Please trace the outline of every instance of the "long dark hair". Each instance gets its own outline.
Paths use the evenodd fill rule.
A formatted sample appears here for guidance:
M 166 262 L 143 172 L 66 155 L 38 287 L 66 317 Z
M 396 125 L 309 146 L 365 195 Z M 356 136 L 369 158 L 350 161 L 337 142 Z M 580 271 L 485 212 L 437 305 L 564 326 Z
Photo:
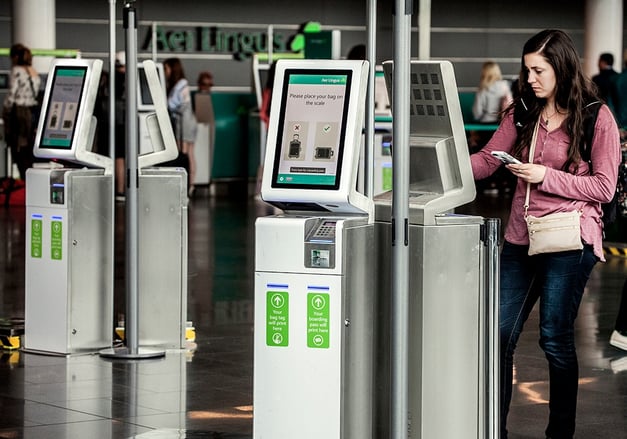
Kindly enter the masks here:
M 29 48 L 19 43 L 15 43 L 10 49 L 10 55 L 11 59 L 15 61 L 15 65 L 22 66 L 32 66 L 32 54 Z
M 529 75 L 524 63 L 524 56 L 531 53 L 537 53 L 544 57 L 554 70 L 556 79 L 556 90 L 555 97 L 556 105 L 567 110 L 566 129 L 570 136 L 570 142 L 567 159 L 562 170 L 576 172 L 577 166 L 581 159 L 579 151 L 584 139 L 584 108 L 587 104 L 599 100 L 594 87 L 583 71 L 579 57 L 572 40 L 564 31 L 552 29 L 547 29 L 530 38 L 524 45 L 521 60 L 521 67 L 518 83 L 519 90 L 516 98 L 508 110 L 512 110 L 518 105 L 525 105 L 530 123 L 524 123 L 513 150 L 513 155 L 521 158 L 523 152 L 530 144 L 535 123 L 538 119 L 546 103 L 546 99 L 536 97 L 528 81 Z
M 168 66 L 170 71 L 169 75 L 166 79 L 166 89 L 168 96 L 172 89 L 176 84 L 179 80 L 185 78 L 184 70 L 180 58 L 169 58 L 164 60 L 164 66 Z

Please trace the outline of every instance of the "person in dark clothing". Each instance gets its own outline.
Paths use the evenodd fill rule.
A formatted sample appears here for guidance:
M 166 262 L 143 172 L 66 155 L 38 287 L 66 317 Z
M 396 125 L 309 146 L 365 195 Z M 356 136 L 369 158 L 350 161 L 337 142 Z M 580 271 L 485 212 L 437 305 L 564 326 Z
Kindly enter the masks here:
M 6 132 L 6 140 L 11 152 L 11 158 L 17 165 L 21 179 L 26 179 L 26 170 L 34 164 L 33 148 L 39 115 L 37 110 L 38 106 L 38 97 L 41 81 L 39 74 L 32 66 L 32 55 L 29 48 L 19 43 L 12 46 L 10 50 L 10 56 L 12 64 L 9 83 L 9 91 L 3 103 L 2 115 Z
M 603 101 L 607 102 L 608 100 L 610 84 L 614 76 L 619 74 L 613 69 L 614 57 L 611 53 L 602 53 L 600 56 L 598 61 L 599 73 L 592 77 L 592 81 L 596 84 L 599 96 Z
M 624 132 L 627 128 L 627 60 L 625 60 L 622 72 L 612 77 L 609 86 L 608 105 L 611 109 L 616 117 L 619 128 L 621 128 L 621 134 L 624 138 Z

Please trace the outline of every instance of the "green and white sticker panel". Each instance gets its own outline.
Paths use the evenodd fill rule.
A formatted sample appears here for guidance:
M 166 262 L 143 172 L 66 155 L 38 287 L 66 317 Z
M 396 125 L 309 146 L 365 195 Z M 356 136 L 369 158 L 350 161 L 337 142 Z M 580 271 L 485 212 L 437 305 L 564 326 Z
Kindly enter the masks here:
M 331 331 L 330 313 L 331 309 L 329 287 L 325 286 L 307 286 L 306 301 L 306 310 L 293 311 L 298 315 L 294 317 L 306 319 L 305 323 L 307 347 L 314 349 L 328 349 L 330 345 Z M 266 337 L 266 345 L 272 347 L 288 347 L 290 342 L 290 293 L 288 284 L 268 284 L 266 294 L 266 317 L 265 321 Z

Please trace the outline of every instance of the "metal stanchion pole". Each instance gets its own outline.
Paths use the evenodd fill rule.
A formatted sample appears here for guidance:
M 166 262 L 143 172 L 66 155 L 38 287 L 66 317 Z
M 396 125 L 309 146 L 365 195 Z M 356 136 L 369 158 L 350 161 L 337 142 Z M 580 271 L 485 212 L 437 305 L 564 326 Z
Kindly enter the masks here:
M 367 0 L 368 31 L 367 48 L 367 58 L 369 62 L 368 88 L 367 95 L 365 127 L 364 162 L 364 194 L 372 199 L 374 196 L 374 136 L 375 129 L 374 125 L 375 111 L 375 88 L 376 50 L 376 30 L 377 22 L 376 18 L 377 4 L 377 0 Z
M 116 25 L 116 0 L 109 0 L 109 83 L 109 154 L 114 163 L 114 182 L 112 190 L 115 196 L 115 110 L 115 64 L 116 42 L 116 35 L 115 31 Z
M 138 267 L 139 263 L 138 250 L 138 194 L 139 184 L 138 151 L 137 89 L 137 25 L 136 12 L 133 6 L 134 0 L 128 0 L 124 7 L 124 25 L 126 32 L 126 80 L 125 84 L 126 98 L 126 164 L 127 168 L 126 183 L 126 301 L 125 330 L 126 347 L 101 352 L 102 356 L 114 358 L 132 359 L 153 358 L 166 355 L 164 350 L 139 349 L 138 336 L 138 298 L 139 294 L 138 281 Z
M 391 370 L 392 374 L 391 427 L 393 439 L 404 439 L 408 437 L 409 422 L 408 405 L 408 379 L 409 277 L 409 153 L 410 61 L 411 53 L 410 49 L 412 0 L 396 0 L 395 5 L 394 26 L 393 118 L 393 189 L 392 212 L 392 321 L 392 347 Z

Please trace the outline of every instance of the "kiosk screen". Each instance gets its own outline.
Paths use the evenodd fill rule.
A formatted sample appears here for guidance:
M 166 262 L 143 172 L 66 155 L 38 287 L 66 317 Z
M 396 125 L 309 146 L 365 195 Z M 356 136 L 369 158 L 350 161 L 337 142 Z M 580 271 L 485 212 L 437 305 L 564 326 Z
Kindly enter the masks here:
M 68 150 L 72 148 L 83 91 L 87 74 L 87 67 L 79 66 L 57 66 L 53 74 L 49 102 L 45 116 L 45 122 L 39 147 L 44 148 Z
M 137 67 L 138 78 L 137 109 L 142 112 L 151 112 L 155 110 L 155 106 L 152 94 L 143 63 L 139 63 Z M 165 88 L 165 79 L 163 65 L 162 63 L 155 63 L 155 66 L 161 86 L 160 93 L 165 97 L 166 93 Z
M 150 92 L 148 83 L 145 72 L 143 66 L 138 67 L 139 92 L 140 102 L 145 106 L 152 107 L 154 104 Z
M 286 69 L 281 94 L 281 105 L 272 181 L 272 187 L 277 188 L 326 189 L 335 191 L 339 187 L 349 102 L 349 98 L 352 70 Z

